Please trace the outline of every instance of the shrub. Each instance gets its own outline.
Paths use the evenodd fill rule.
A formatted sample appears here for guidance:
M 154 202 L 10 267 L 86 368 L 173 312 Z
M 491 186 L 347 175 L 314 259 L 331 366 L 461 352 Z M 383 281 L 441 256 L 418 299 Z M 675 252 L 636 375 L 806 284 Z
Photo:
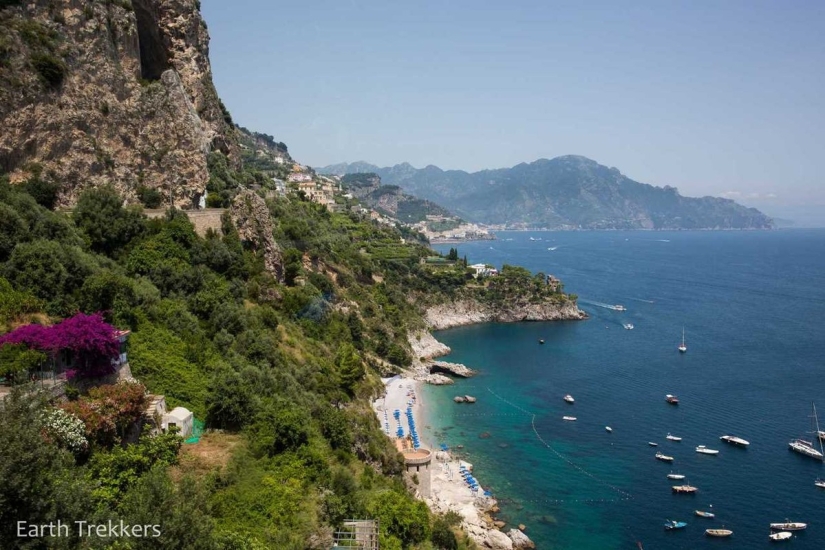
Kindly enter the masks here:
M 42 425 L 47 436 L 52 440 L 76 454 L 84 453 L 88 448 L 89 443 L 85 435 L 85 425 L 83 421 L 72 414 L 62 409 L 56 408 L 45 411 L 42 416 Z
M 66 75 L 66 67 L 64 62 L 52 54 L 39 52 L 32 55 L 30 60 L 32 66 L 37 73 L 44 84 L 48 89 L 55 90 L 59 88 L 62 84 Z
M 156 189 L 145 186 L 139 186 L 136 191 L 138 198 L 145 208 L 154 209 L 160 207 L 163 201 L 163 195 Z

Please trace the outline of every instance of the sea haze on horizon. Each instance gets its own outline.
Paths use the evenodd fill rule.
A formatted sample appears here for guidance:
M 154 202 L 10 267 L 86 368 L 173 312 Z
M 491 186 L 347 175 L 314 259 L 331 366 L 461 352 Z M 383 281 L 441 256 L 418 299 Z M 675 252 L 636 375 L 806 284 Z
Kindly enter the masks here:
M 825 54 L 821 30 L 825 24 L 825 3 L 803 0 L 790 5 L 764 1 L 672 4 L 637 2 L 630 5 L 598 0 L 589 4 L 457 2 L 384 3 L 370 0 L 276 4 L 262 0 L 240 0 L 232 3 L 204 0 L 202 6 L 211 37 L 210 52 L 216 88 L 237 122 L 286 142 L 296 160 L 314 166 L 364 158 L 383 167 L 403 162 L 469 171 L 576 153 L 617 168 L 640 182 L 678 187 L 686 196 L 739 196 L 786 205 L 825 204 L 825 194 L 816 160 L 825 137 L 825 110 L 821 109 L 820 92 L 825 86 Z
M 770 548 L 768 523 L 786 520 L 809 522 L 809 528 L 792 541 L 794 548 L 816 550 L 825 546 L 824 491 L 813 486 L 815 477 L 825 477 L 823 464 L 788 451 L 788 441 L 809 432 L 812 400 L 825 418 L 821 328 L 825 302 L 825 230 L 757 232 L 499 232 L 499 240 L 436 246 L 442 252 L 454 247 L 471 262 L 520 265 L 560 277 L 567 291 L 578 294 L 591 319 L 580 322 L 486 324 L 439 331 L 435 336 L 454 349 L 448 359 L 479 369 L 479 376 L 445 387 L 426 387 L 424 399 L 432 409 L 427 416 L 439 442 L 463 446 L 482 486 L 489 487 L 502 502 L 502 516 L 510 525 L 523 523 L 540 548 L 618 549 L 634 547 L 638 539 L 647 548 L 692 549 L 713 547 L 719 542 L 705 538 L 703 529 L 724 526 L 735 531 L 730 544 L 739 548 Z M 670 470 L 681 473 L 700 491 L 695 497 L 671 494 Z M 749 449 L 734 448 L 718 440 L 726 433 L 750 440 Z M 655 460 L 648 440 L 676 459 L 672 465 Z M 665 532 L 665 518 L 689 522 L 684 532 Z M 455 405 L 451 400 L 457 393 L 477 396 L 476 405 Z M 675 350 L 685 326 L 688 352 L 682 356 Z M 700 443 L 721 451 L 717 457 L 694 452 Z M 626 305 L 625 313 L 594 306 L 593 302 Z M 694 509 L 712 509 L 717 520 L 694 517 Z M 677 394 L 682 402 L 676 407 L 664 402 L 665 393 Z M 535 414 L 535 433 L 530 418 L 507 402 Z M 683 437 L 680 443 L 665 440 L 667 432 Z M 574 406 L 561 400 L 567 392 L 575 396 Z M 562 422 L 565 413 L 577 416 L 577 422 Z M 622 323 L 633 323 L 634 330 L 624 330 Z

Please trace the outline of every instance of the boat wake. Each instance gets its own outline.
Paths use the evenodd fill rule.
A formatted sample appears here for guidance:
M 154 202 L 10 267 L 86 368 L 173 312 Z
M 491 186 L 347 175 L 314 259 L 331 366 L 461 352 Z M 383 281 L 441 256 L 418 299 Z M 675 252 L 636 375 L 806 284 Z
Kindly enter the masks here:
M 626 311 L 626 308 L 622 305 L 617 304 L 613 305 L 579 298 L 579 302 L 616 311 Z

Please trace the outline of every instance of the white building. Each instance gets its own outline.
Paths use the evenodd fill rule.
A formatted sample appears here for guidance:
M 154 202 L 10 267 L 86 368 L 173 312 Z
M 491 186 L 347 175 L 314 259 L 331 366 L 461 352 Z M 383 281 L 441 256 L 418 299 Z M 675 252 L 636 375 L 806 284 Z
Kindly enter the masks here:
M 181 436 L 185 438 L 190 436 L 192 433 L 194 420 L 193 413 L 187 409 L 182 407 L 177 407 L 171 411 L 165 414 L 162 419 L 162 428 L 165 432 L 171 427 L 177 427 Z

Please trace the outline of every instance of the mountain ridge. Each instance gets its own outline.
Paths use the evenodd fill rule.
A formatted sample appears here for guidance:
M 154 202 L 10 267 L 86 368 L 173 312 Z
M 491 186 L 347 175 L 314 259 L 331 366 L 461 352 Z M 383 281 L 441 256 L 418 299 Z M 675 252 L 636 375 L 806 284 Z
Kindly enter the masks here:
M 402 187 L 407 192 L 437 203 L 465 218 L 477 222 L 509 226 L 542 227 L 557 229 L 768 229 L 773 227 L 772 219 L 756 209 L 744 207 L 732 200 L 716 197 L 687 197 L 680 195 L 677 188 L 667 185 L 660 187 L 638 182 L 624 175 L 616 167 L 608 167 L 581 155 L 564 155 L 553 159 L 541 158 L 529 163 L 524 162 L 508 168 L 488 169 L 470 173 L 462 170 L 444 170 L 432 164 L 418 170 L 407 162 L 382 168 L 363 161 L 351 164 L 341 163 L 320 168 L 319 173 L 347 174 L 355 165 L 360 170 L 368 169 L 380 176 L 385 183 Z

